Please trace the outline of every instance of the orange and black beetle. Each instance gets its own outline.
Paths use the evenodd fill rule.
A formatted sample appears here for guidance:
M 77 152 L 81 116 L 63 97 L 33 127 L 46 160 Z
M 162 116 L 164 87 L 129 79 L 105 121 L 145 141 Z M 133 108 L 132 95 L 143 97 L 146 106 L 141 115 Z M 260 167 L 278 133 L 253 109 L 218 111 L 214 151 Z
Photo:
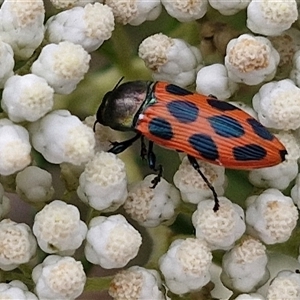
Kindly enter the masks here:
M 137 133 L 133 138 L 119 143 L 117 142 L 112 143 L 112 147 L 109 151 L 116 154 L 122 152 L 140 138 L 145 137 L 150 140 L 147 155 L 150 168 L 156 170 L 155 163 L 155 156 L 153 152 L 153 142 L 168 148 L 186 153 L 191 163 L 212 190 L 216 202 L 214 210 L 218 210 L 218 200 L 214 189 L 202 173 L 196 158 L 229 168 L 238 169 L 253 169 L 272 166 L 280 163 L 285 160 L 286 150 L 279 140 L 255 119 L 242 110 L 224 101 L 219 100 L 212 96 L 205 96 L 191 92 L 173 84 L 163 82 L 133 81 L 118 85 L 111 91 L 106 94 L 97 112 L 97 122 L 116 130 L 125 131 L 133 131 Z M 154 186 L 158 183 L 162 171 L 160 166 Z

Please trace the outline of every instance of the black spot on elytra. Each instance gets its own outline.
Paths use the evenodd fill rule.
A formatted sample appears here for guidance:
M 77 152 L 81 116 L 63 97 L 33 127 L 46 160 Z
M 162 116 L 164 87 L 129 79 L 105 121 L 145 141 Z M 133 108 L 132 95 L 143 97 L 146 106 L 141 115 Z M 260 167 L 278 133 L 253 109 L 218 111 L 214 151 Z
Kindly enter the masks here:
M 193 93 L 176 85 L 172 84 L 167 84 L 165 88 L 167 92 L 173 94 L 173 95 L 182 96 L 192 95 Z
M 253 118 L 248 118 L 247 121 L 248 123 L 252 128 L 254 132 L 255 133 L 260 137 L 263 139 L 271 141 L 274 139 L 274 136 L 260 123 L 255 119 Z
M 211 107 L 216 109 L 220 111 L 227 111 L 240 110 L 237 107 L 227 102 L 211 98 L 206 100 L 208 101 L 207 102 Z
M 258 145 L 254 144 L 247 144 L 249 145 L 239 146 L 233 147 L 233 154 L 234 158 L 238 161 L 247 161 L 260 160 L 266 157 L 267 153 L 267 151 L 262 147 Z
M 243 126 L 235 119 L 231 117 L 224 115 L 218 115 L 220 116 L 215 116 L 208 118 L 208 120 L 215 133 L 223 137 L 230 138 L 234 138 L 241 137 L 245 132 Z
M 217 160 L 219 157 L 217 146 L 213 140 L 209 135 L 201 134 L 194 134 L 189 137 L 189 142 L 190 144 L 203 158 L 211 160 Z
M 172 139 L 173 135 L 172 127 L 170 123 L 164 119 L 162 118 L 153 118 L 149 123 L 148 128 L 149 132 L 155 136 L 163 139 L 168 140 Z
M 184 100 L 173 100 L 167 104 L 167 108 L 172 116 L 174 116 L 179 122 L 184 123 L 189 123 L 193 122 L 197 119 L 199 111 L 199 109 L 194 103 Z

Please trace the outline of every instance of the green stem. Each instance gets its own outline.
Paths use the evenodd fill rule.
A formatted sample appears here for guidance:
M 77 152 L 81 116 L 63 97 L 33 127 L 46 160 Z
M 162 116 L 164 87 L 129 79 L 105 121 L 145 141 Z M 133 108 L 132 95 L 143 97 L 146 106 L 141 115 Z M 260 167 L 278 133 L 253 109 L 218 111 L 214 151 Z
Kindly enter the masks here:
M 41 43 L 41 44 L 34 52 L 31 57 L 27 60 L 25 64 L 20 67 L 21 68 L 16 69 L 15 74 L 18 75 L 25 75 L 29 73 L 32 65 L 36 60 L 40 54 L 44 46 L 48 44 L 45 40 Z
M 131 45 L 132 45 L 131 41 L 127 33 L 124 28 L 125 27 L 118 24 L 117 24 L 115 28 L 114 32 L 111 38 L 111 41 L 113 45 L 114 55 L 115 53 L 114 59 L 114 63 L 115 63 L 117 68 L 120 69 L 121 73 L 126 77 L 134 77 L 134 69 L 132 68 L 131 61 L 133 57 L 134 50 Z
M 107 276 L 109 277 L 97 277 L 87 278 L 86 284 L 85 287 L 85 291 L 103 291 L 108 289 L 111 281 L 114 278 L 111 276 Z
M 31 290 L 32 290 L 34 285 L 33 282 L 31 278 L 31 274 L 32 270 L 29 266 L 25 265 L 21 265 L 18 267 L 19 268 L 12 271 L 6 272 L 1 272 L 2 274 L 1 278 L 5 280 L 2 281 L 7 281 L 7 282 L 15 280 L 18 280 L 22 282 Z
M 171 242 L 173 235 L 172 231 L 167 227 L 162 225 L 154 228 L 148 228 L 147 230 L 149 234 L 152 238 L 153 244 L 152 248 L 151 255 L 147 264 L 145 267 L 147 268 L 154 269 L 158 269 L 158 261 L 161 256 L 166 252 Z
M 90 223 L 91 219 L 95 217 L 96 215 L 96 211 L 91 207 L 89 207 L 86 214 L 85 223 L 88 224 Z
M 179 38 L 183 39 L 188 43 L 192 45 L 197 45 L 200 43 L 199 32 L 198 27 L 196 22 L 188 22 L 184 23 L 179 23 L 179 24 L 175 29 L 170 32 L 169 36 L 175 38 Z

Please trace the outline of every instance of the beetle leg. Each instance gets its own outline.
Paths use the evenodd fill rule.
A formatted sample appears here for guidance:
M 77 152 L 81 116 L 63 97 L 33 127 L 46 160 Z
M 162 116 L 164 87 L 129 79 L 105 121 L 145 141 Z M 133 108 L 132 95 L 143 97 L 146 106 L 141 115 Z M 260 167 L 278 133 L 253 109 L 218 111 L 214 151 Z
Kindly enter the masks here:
M 161 164 L 160 163 L 156 169 L 156 157 L 154 152 L 153 151 L 153 144 L 155 144 L 151 141 L 149 141 L 147 156 L 147 157 L 149 168 L 157 172 L 157 176 L 150 182 L 154 185 L 150 188 L 155 188 L 158 183 L 159 183 L 162 176 L 163 169 Z
M 132 145 L 132 144 L 142 136 L 141 133 L 137 133 L 133 138 L 120 142 L 112 142 L 112 148 L 107 151 L 113 153 L 115 154 L 118 154 L 122 152 Z
M 147 152 L 147 148 L 144 140 L 144 136 L 141 136 L 141 146 L 140 155 L 143 160 L 146 158 Z
M 202 172 L 198 163 L 195 157 L 188 155 L 187 156 L 189 160 L 189 161 L 193 167 L 200 175 L 211 191 L 212 191 L 214 199 L 215 204 L 213 208 L 214 212 L 218 211 L 219 207 L 219 202 L 217 194 L 213 186 L 212 185 L 205 176 Z

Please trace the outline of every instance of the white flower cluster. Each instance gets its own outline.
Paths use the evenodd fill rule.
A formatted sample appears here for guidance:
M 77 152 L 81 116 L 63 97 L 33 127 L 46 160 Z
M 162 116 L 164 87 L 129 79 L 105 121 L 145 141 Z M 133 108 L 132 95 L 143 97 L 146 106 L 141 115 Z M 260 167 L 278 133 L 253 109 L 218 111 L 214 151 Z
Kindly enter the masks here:
M 147 269 L 137 266 L 133 266 L 125 270 L 120 272 L 116 274 L 110 285 L 109 292 L 110 296 L 116 299 L 139 299 L 143 300 L 154 299 L 161 300 L 165 299 L 165 298 L 161 290 L 162 290 L 161 279 L 158 272 L 155 270 L 151 270 Z
M 216 214 L 213 210 L 214 202 L 211 200 L 206 200 L 202 201 L 198 204 L 197 209 L 192 216 L 192 221 L 196 231 L 196 237 L 203 239 L 207 242 L 211 249 L 223 249 L 227 250 L 233 247 L 234 243 L 242 236 L 246 228 L 244 218 L 244 213 L 241 207 L 224 197 L 219 197 L 220 207 Z
M 152 75 L 155 80 L 168 81 L 184 87 L 190 85 L 195 81 L 196 75 L 202 63 L 202 57 L 200 52 L 197 48 L 187 44 L 184 40 L 178 39 L 173 39 L 161 33 L 159 33 L 146 38 L 139 46 L 139 56 L 145 63 L 148 68 L 153 71 Z M 172 2 L 168 1 L 168 3 L 174 3 Z
M 283 195 L 278 189 L 268 189 L 258 196 L 252 196 L 247 199 L 246 221 L 249 227 L 248 230 L 254 236 L 256 236 L 261 239 L 264 243 L 268 244 L 281 243 L 287 241 L 291 235 L 293 230 L 296 226 L 298 218 L 298 211 L 291 198 Z
M 64 202 L 59 200 L 54 200 L 35 215 L 33 227 L 33 232 L 37 239 L 40 248 L 47 253 L 55 253 L 67 255 L 73 255 L 76 249 L 80 247 L 87 233 L 87 227 L 85 223 L 80 220 L 80 215 L 76 206 L 68 205 Z
M 107 269 L 124 267 L 130 260 L 136 256 L 141 245 L 142 241 L 140 233 L 130 225 L 123 215 L 114 215 L 109 217 L 96 217 L 91 220 L 87 234 L 87 241 L 85 247 L 85 253 L 86 257 L 91 263 L 99 265 L 102 267 Z
M 228 287 L 232 289 L 239 290 L 246 292 L 250 292 L 257 286 L 259 286 L 266 281 L 269 277 L 269 272 L 267 268 L 268 258 L 266 251 L 266 247 L 258 240 L 251 237 L 248 237 L 239 244 L 235 246 L 223 256 L 222 265 L 222 272 L 221 276 L 224 284 Z M 246 277 L 248 280 L 243 279 Z
M 9 299 L 28 300 L 38 300 L 38 298 L 31 292 L 30 292 L 25 284 L 18 280 L 14 280 L 8 283 L 0 283 L 0 298 L 5 299 Z
M 168 287 L 174 294 L 181 294 L 199 290 L 210 281 L 210 275 L 209 271 L 212 261 L 212 255 L 210 249 L 204 240 L 192 238 L 187 238 L 186 240 L 178 239 L 171 244 L 166 254 L 165 254 L 160 258 L 159 263 L 160 269 L 166 281 Z
M 112 10 L 114 16 L 117 22 L 123 24 L 123 25 L 128 24 L 136 26 L 139 25 L 147 20 L 154 20 L 160 15 L 161 11 L 161 1 L 159 0 L 146 1 L 140 0 L 124 1 L 120 4 L 120 0 L 106 0 L 105 2 Z
M 222 15 L 233 15 L 245 8 L 246 8 L 251 0 L 233 0 L 229 1 L 217 0 L 209 0 L 209 4 L 215 9 L 219 11 Z
M 2 99 L 1 106 L 3 111 L 0 122 L 0 175 L 1 179 L 0 190 L 0 233 L 1 237 L 0 264 L 1 271 L 11 271 L 10 277 L 1 277 L 6 283 L 0 283 L 0 299 L 75 299 L 83 292 L 86 276 L 81 263 L 68 255 L 73 255 L 85 239 L 87 232 L 87 226 L 80 218 L 80 213 L 77 207 L 59 200 L 52 201 L 42 209 L 44 203 L 53 200 L 55 184 L 54 176 L 46 169 L 38 167 L 41 160 L 36 153 L 32 153 L 33 149 L 41 153 L 47 162 L 53 164 L 70 163 L 76 166 L 83 166 L 94 156 L 95 138 L 92 128 L 86 125 L 76 116 L 65 110 L 54 110 L 56 94 L 69 94 L 74 91 L 89 69 L 91 57 L 89 53 L 99 48 L 103 42 L 111 37 L 115 23 L 112 9 L 107 5 L 99 3 L 77 2 L 56 1 L 56 7 L 66 7 L 64 11 L 50 17 L 44 25 L 46 11 L 42 0 L 22 1 L 12 1 L 6 0 L 1 2 L 0 15 L 0 83 Z M 26 223 L 5 219 L 13 204 L 14 210 L 21 210 L 27 220 L 26 206 L 21 208 L 6 196 L 6 191 L 13 192 L 40 211 L 35 216 L 32 230 Z M 33 265 L 37 265 L 32 272 L 32 285 L 35 295 L 21 282 L 10 278 L 17 278 L 12 272 L 24 264 L 28 264 L 23 273 L 28 276 Z M 52 255 L 47 257 L 42 263 L 38 264 L 37 245 L 46 253 L 54 253 L 65 256 Z
M 94 152 L 95 138 L 92 129 L 82 123 L 79 118 L 73 115 L 67 110 L 57 110 L 52 112 L 35 122 L 30 124 L 29 129 L 31 135 L 33 147 L 42 154 L 47 161 L 58 164 L 63 162 L 67 162 L 78 165 L 85 163 L 93 156 Z
M 33 270 L 32 274 L 32 278 L 35 284 L 35 292 L 40 299 L 60 299 L 64 300 L 77 298 L 83 291 L 86 280 L 86 275 L 83 269 L 83 265 L 80 261 L 76 261 L 73 257 L 66 256 L 62 257 L 57 255 L 51 255 L 46 257 L 42 263 L 36 266 Z
M 53 119 L 49 122 L 42 122 L 41 118 L 48 118 L 47 114 L 53 109 L 54 101 L 54 93 L 67 94 L 72 93 L 89 69 L 90 56 L 88 53 L 100 47 L 104 41 L 110 38 L 114 27 L 114 16 L 112 10 L 109 6 L 99 3 L 92 4 L 88 3 L 82 7 L 74 7 L 51 17 L 44 27 L 45 10 L 43 1 L 39 0 L 27 1 L 3 1 L 0 11 L 0 26 L 1 48 L 0 63 L 1 68 L 0 77 L 0 85 L 3 89 L 1 107 L 12 122 L 35 122 L 32 140 L 35 148 L 43 154 L 47 160 L 53 163 L 70 162 L 74 164 L 80 164 L 87 161 L 93 154 L 94 140 L 94 135 L 82 126 L 75 126 L 74 121 L 72 127 L 72 118 L 66 119 L 63 126 L 59 120 Z M 28 145 L 28 138 L 24 128 L 20 128 L 6 122 L 4 128 L 7 135 L 0 135 L 1 156 L 0 161 L 0 175 L 12 174 L 26 167 L 31 161 L 29 153 L 32 148 Z M 13 69 L 17 61 L 29 59 L 33 55 L 31 63 L 22 67 L 18 73 L 14 74 Z M 60 149 L 53 150 L 53 136 L 63 135 L 57 140 Z M 37 136 L 38 132 L 49 132 L 45 134 Z M 12 132 L 17 129 L 19 133 L 16 135 Z M 61 129 L 56 129 L 52 121 Z M 27 74 L 30 69 L 32 74 Z M 15 157 L 13 162 L 11 156 Z
M 149 175 L 141 182 L 129 186 L 128 196 L 124 204 L 124 209 L 129 216 L 140 224 L 146 227 L 155 227 L 167 220 L 168 222 L 176 217 L 175 210 L 179 203 L 180 199 L 178 190 L 172 185 L 162 178 L 155 189 L 151 188 L 151 183 L 155 176 L 156 175 Z
M 2 0 L 0 10 L 0 86 L 1 90 L 0 149 L 0 299 L 33 300 L 72 300 L 93 288 L 106 289 L 113 299 L 172 299 L 191 292 L 191 298 L 221 299 L 217 288 L 209 294 L 211 281 L 234 292 L 230 299 L 300 299 L 300 255 L 292 271 L 283 264 L 277 275 L 272 271 L 269 246 L 292 240 L 300 248 L 297 230 L 300 202 L 300 38 L 297 0 L 234 0 L 230 1 L 214 0 L 49 0 L 55 8 L 48 11 L 42 0 Z M 181 163 L 174 173 L 172 184 L 158 174 L 138 180 L 131 155 L 118 156 L 114 154 L 127 145 L 115 142 L 119 138 L 115 132 L 101 124 L 101 112 L 89 117 L 95 106 L 89 94 L 98 101 L 114 78 L 121 77 L 120 70 L 128 77 L 148 78 L 151 71 L 153 79 L 191 88 L 213 99 L 229 100 L 252 116 L 273 133 L 287 150 L 285 161 L 275 166 L 257 169 L 249 161 L 249 182 L 258 189 L 254 196 L 240 182 L 246 181 L 245 173 L 225 173 L 224 166 L 196 160 L 200 168 L 195 170 L 190 156 L 181 156 Z M 146 102 L 142 93 L 134 90 L 139 111 L 133 116 L 126 105 L 133 100 L 126 96 L 122 110 L 108 105 L 109 99 L 119 97 L 114 90 L 103 98 L 112 119 L 122 113 L 135 131 L 135 121 L 145 119 L 144 111 L 163 96 L 183 101 L 197 97 L 188 91 L 169 85 L 164 92 L 154 93 L 149 85 Z M 205 111 L 200 98 L 195 121 L 184 135 L 185 141 L 193 132 L 215 138 L 218 153 L 218 136 L 210 117 L 227 117 L 226 108 L 237 111 L 225 102 Z M 189 119 L 190 111 L 178 112 L 170 106 L 158 107 L 167 114 L 159 123 L 170 123 L 170 132 L 159 132 L 156 136 L 172 133 L 172 141 L 176 141 L 176 128 L 172 126 L 183 115 Z M 97 267 L 114 275 L 110 283 L 100 276 L 90 281 L 88 277 Z M 168 158 L 164 161 L 159 153 L 157 160 L 162 162 L 162 175 L 169 179 L 168 164 L 174 169 L 177 163 Z M 143 141 L 140 155 L 155 164 L 151 141 L 147 148 Z M 248 129 L 252 120 L 246 120 L 228 124 L 228 130 Z M 240 141 L 241 145 L 251 146 L 252 141 L 241 138 L 228 138 L 228 150 L 232 149 Z M 259 126 L 252 126 L 255 133 L 271 140 Z M 214 271 L 216 257 L 221 270 L 217 275 Z M 132 48 L 127 45 L 128 41 L 133 44 L 136 57 L 132 58 Z M 220 207 L 214 211 L 217 194 Z M 159 26 L 147 26 L 158 19 Z M 147 260 L 147 267 L 136 265 Z M 84 78 L 94 83 L 87 87 Z M 95 76 L 85 75 L 95 69 Z M 200 118 L 205 118 L 205 125 L 200 124 Z M 246 98 L 247 103 L 234 101 Z M 69 103 L 68 109 L 61 99 Z M 147 130 L 152 133 L 150 124 Z
M 95 209 L 100 210 L 107 210 L 112 211 L 117 209 L 125 202 L 127 195 L 127 179 L 125 169 L 125 164 L 118 158 L 114 154 L 105 152 L 98 152 L 86 165 L 84 170 L 81 174 L 79 180 L 79 186 L 77 190 L 78 197 Z
M 16 191 L 21 198 L 26 201 L 31 202 L 45 202 L 51 200 L 54 193 L 54 189 L 52 183 L 52 177 L 50 173 L 38 167 L 34 166 L 29 166 L 24 169 L 17 174 L 16 179 Z
M 10 45 L 13 50 L 15 58 L 23 60 L 29 58 L 41 43 L 44 36 L 44 26 L 43 24 L 45 16 L 45 10 L 43 0 L 35 0 L 33 1 L 28 1 L 24 2 L 20 1 L 3 1 L 0 11 L 0 37 L 2 41 Z
M 211 199 L 212 195 L 212 191 L 211 190 L 204 181 L 199 175 L 197 171 L 193 168 L 189 162 L 187 157 L 185 156 L 182 161 L 177 171 L 174 175 L 173 181 L 175 186 L 180 190 L 182 200 L 186 202 L 191 203 L 197 204 L 201 201 L 205 199 Z M 225 173 L 225 168 L 221 166 L 213 165 L 199 160 L 198 162 L 200 166 L 202 172 L 208 180 L 214 187 L 218 195 L 223 195 L 226 178 Z
M 24 223 L 17 223 L 9 219 L 3 219 L 0 223 L 0 246 L 1 250 L 0 265 L 1 270 L 9 271 L 17 268 L 21 264 L 27 263 L 35 256 L 36 252 L 37 244 L 29 226 Z

